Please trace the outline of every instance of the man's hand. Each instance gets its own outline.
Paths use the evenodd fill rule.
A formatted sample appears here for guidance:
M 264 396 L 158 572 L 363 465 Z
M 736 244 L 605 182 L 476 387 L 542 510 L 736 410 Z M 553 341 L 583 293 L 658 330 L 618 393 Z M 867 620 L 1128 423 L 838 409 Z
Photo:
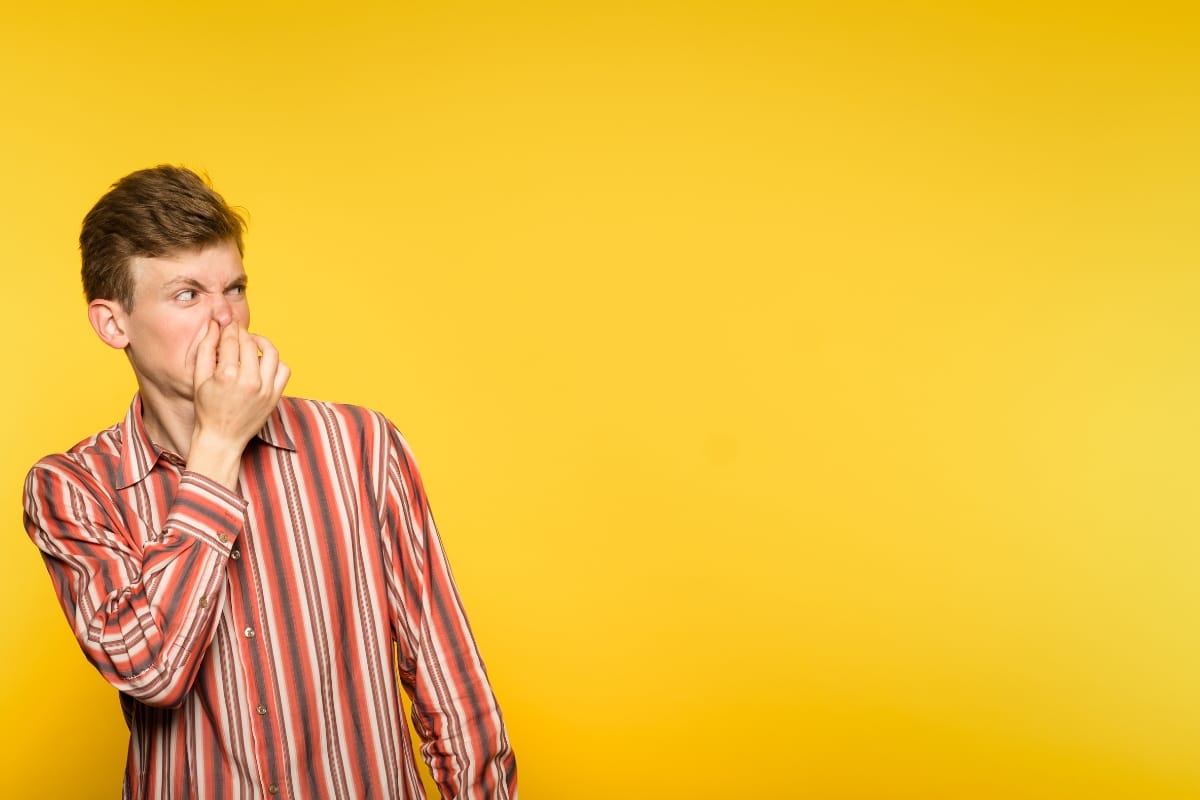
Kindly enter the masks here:
M 223 329 L 211 320 L 197 348 L 195 371 L 193 379 L 195 422 L 187 466 L 236 492 L 241 455 L 250 439 L 260 430 L 276 406 L 290 375 L 290 369 L 280 362 L 277 350 L 267 339 L 250 333 L 238 323 L 230 324 Z

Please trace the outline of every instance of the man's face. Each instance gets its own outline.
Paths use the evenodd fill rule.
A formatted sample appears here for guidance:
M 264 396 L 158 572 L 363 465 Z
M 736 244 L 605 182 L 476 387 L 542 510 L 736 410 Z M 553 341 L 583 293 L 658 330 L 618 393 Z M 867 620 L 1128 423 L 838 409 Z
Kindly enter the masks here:
M 249 308 L 245 293 L 246 276 L 236 244 L 222 241 L 199 250 L 191 250 L 157 258 L 135 258 L 131 265 L 134 282 L 134 298 L 132 310 L 122 315 L 128 343 L 125 348 L 143 392 L 153 393 L 165 400 L 192 399 L 197 347 L 212 319 L 222 328 L 235 323 L 249 325 Z

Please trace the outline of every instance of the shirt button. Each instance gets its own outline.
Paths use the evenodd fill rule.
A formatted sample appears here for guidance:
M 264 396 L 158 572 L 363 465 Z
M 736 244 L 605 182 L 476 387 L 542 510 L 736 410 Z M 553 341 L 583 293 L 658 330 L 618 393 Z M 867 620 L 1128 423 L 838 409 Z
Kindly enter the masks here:
M 230 558 L 233 560 L 239 560 L 241 556 L 240 551 L 235 549 L 230 552 Z
M 259 704 L 256 709 L 256 712 L 261 716 L 266 715 L 268 710 L 266 706 L 262 704 Z
M 267 789 L 268 793 L 273 795 L 277 794 L 279 790 L 276 784 L 273 783 L 268 785 Z
M 244 631 L 244 636 L 247 638 L 254 638 L 256 635 L 255 630 L 251 627 L 247 627 Z
M 199 608 L 207 608 L 208 604 L 208 599 L 205 597 L 201 597 L 199 600 Z
M 217 536 L 220 543 L 225 544 L 229 542 L 229 538 L 227 534 L 222 533 Z

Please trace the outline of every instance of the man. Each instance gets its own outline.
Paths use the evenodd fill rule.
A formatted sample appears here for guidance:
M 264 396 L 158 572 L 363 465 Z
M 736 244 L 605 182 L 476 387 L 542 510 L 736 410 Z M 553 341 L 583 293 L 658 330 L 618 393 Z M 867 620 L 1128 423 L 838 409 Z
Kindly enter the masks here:
M 90 323 L 103 342 L 126 353 L 139 389 L 123 422 L 37 464 L 26 479 L 25 528 L 43 555 L 60 603 L 86 656 L 120 695 L 131 736 L 123 792 L 130 800 L 170 798 L 423 798 L 395 677 L 411 697 L 422 754 L 445 798 L 516 798 L 516 767 L 501 716 L 461 606 L 412 455 L 398 431 L 382 415 L 362 408 L 282 397 L 290 373 L 267 338 L 251 333 L 242 252 L 243 221 L 210 186 L 188 169 L 165 166 L 133 173 L 115 184 L 85 217 L 80 240 Z

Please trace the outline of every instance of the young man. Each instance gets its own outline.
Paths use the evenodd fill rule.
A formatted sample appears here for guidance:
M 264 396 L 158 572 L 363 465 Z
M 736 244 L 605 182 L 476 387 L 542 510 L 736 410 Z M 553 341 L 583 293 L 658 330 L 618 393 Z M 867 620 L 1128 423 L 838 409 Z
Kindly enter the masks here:
M 123 797 L 138 800 L 178 798 L 424 798 L 402 712 L 396 677 L 410 696 L 425 759 L 445 798 L 515 798 L 517 769 L 500 714 L 455 588 L 411 453 L 397 430 L 381 414 L 360 408 L 281 396 L 290 373 L 267 338 L 251 333 L 242 254 L 243 220 L 203 181 L 190 170 L 165 166 L 133 173 L 115 184 L 86 216 L 80 239 L 90 322 L 103 343 L 126 352 L 140 388 L 123 422 L 35 465 L 27 478 L 24 500 L 26 530 L 41 551 L 63 609 L 86 656 L 119 694 L 131 735 Z

